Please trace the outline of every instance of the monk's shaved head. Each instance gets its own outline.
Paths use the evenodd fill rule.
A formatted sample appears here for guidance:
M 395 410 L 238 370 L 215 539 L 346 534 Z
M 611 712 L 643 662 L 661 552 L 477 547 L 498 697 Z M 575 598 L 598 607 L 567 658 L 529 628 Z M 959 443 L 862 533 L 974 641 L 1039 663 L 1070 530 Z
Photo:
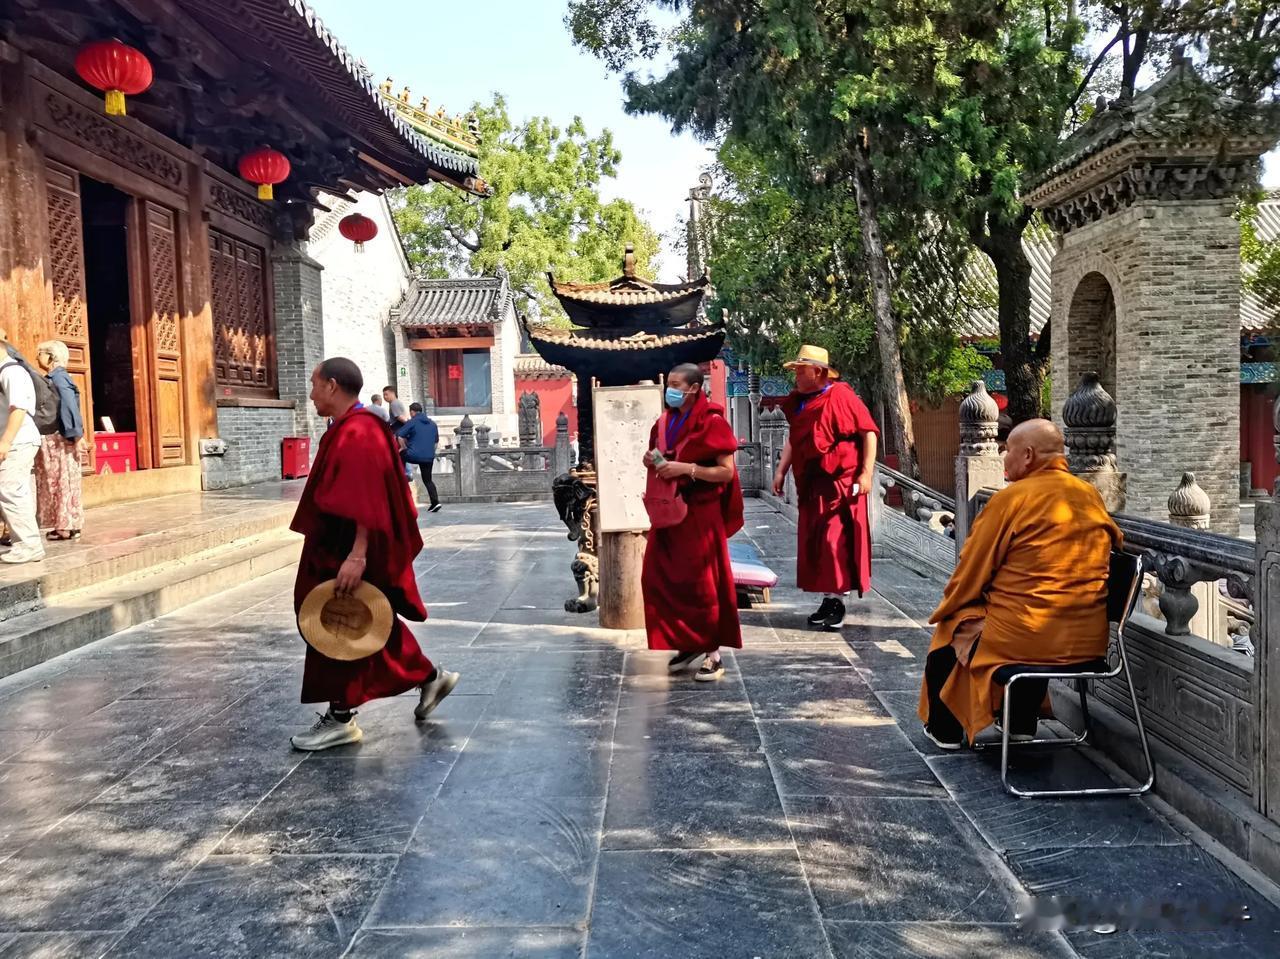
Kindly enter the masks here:
M 1005 461 L 1006 476 L 1011 481 L 1016 481 L 1038 470 L 1056 458 L 1064 455 L 1065 440 L 1061 431 L 1050 420 L 1034 419 L 1019 424 L 1009 434 L 1006 446 Z

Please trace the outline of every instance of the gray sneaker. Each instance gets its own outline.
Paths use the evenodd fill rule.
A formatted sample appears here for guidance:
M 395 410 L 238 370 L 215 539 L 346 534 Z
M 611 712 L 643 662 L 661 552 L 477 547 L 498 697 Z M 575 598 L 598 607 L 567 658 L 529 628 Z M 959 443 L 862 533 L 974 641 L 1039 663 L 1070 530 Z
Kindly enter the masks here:
M 415 719 L 420 721 L 425 720 L 430 713 L 453 691 L 460 679 L 460 674 L 437 668 L 435 678 L 421 686 L 420 702 L 414 711 Z
M 309 731 L 291 737 L 291 743 L 294 749 L 305 751 L 318 751 L 337 746 L 358 742 L 362 739 L 362 731 L 356 723 L 354 711 L 348 722 L 342 722 L 334 717 L 331 711 L 325 711 Z

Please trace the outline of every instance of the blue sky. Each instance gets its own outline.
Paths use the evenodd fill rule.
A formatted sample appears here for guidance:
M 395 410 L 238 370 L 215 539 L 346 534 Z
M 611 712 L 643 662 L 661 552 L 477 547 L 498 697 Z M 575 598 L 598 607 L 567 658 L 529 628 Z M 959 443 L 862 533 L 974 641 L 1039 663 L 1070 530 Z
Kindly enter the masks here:
M 563 124 L 580 115 L 591 132 L 610 128 L 623 158 L 617 179 L 604 185 L 605 198 L 620 196 L 632 201 L 661 234 L 670 234 L 687 209 L 687 193 L 712 155 L 690 135 L 675 136 L 659 117 L 629 117 L 623 110 L 620 82 L 594 58 L 574 48 L 563 22 L 565 0 L 488 0 L 473 4 L 446 4 L 425 0 L 309 0 L 311 6 L 354 55 L 363 59 L 378 80 L 393 76 L 397 93 L 407 83 L 415 103 L 425 94 L 436 108 L 442 105 L 452 114 L 464 112 L 475 100 L 488 101 L 495 90 L 506 97 L 514 120 L 543 114 Z M 665 242 L 658 279 L 674 280 L 683 275 L 684 263 Z

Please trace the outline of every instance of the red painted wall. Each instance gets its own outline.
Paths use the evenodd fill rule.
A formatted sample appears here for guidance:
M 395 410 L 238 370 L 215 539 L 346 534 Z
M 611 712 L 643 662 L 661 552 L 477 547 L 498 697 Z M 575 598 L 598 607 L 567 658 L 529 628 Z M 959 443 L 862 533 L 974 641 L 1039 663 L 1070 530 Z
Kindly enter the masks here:
M 1240 411 L 1241 431 L 1241 462 L 1249 462 L 1251 466 L 1251 488 L 1269 491 L 1274 489 L 1278 470 L 1274 445 L 1275 433 L 1273 419 L 1273 394 L 1263 385 L 1246 385 L 1241 387 L 1241 407 Z
M 561 412 L 567 413 L 569 421 L 569 430 L 571 439 L 576 437 L 578 428 L 577 413 L 573 400 L 572 380 L 567 378 L 554 380 L 516 378 L 515 385 L 517 398 L 525 392 L 533 392 L 540 397 L 542 424 L 544 433 L 542 443 L 546 446 L 553 446 L 555 442 L 556 428 L 556 420 Z

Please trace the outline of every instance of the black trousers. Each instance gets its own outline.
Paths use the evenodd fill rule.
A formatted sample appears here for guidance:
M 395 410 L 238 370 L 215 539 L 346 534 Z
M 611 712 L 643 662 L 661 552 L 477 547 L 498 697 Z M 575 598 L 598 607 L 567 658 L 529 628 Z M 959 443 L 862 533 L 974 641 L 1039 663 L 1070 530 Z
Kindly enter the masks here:
M 437 489 L 432 477 L 434 460 L 417 464 L 424 484 L 427 490 L 429 498 L 429 505 L 432 507 L 437 506 L 439 502 Z
M 964 737 L 964 727 L 941 699 L 941 691 L 958 662 L 954 648 L 949 645 L 928 654 L 925 667 L 925 680 L 929 706 L 928 728 L 939 738 L 949 742 L 959 742 Z M 1037 726 L 1039 709 L 1048 691 L 1048 680 L 1022 679 L 1014 685 L 1010 705 L 1011 733 L 1034 734 Z

